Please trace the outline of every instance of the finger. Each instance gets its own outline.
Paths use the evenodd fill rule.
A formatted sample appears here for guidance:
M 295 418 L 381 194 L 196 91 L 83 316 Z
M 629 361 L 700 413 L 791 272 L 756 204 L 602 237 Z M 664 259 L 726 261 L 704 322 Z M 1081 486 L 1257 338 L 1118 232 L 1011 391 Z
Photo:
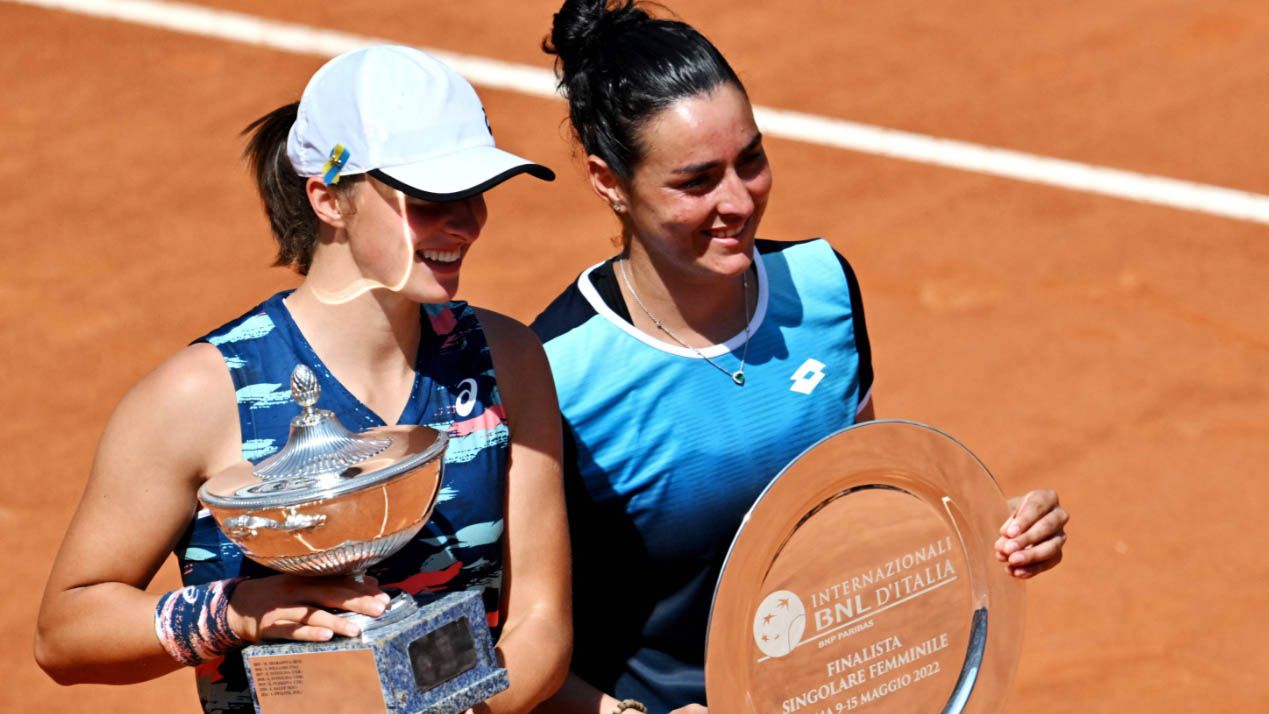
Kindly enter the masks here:
M 1047 540 L 1028 548 L 1010 554 L 1008 560 L 1009 566 L 1023 566 L 1037 563 L 1055 558 L 1061 551 L 1066 541 L 1066 532 L 1059 532 Z
M 305 626 L 321 630 L 329 630 L 334 636 L 355 637 L 361 634 L 361 629 L 353 622 L 321 608 L 308 606 L 292 606 L 274 609 L 265 616 L 266 623 L 262 628 L 263 638 L 286 637 L 286 633 Z
M 377 583 L 368 585 L 356 583 L 350 579 L 343 579 L 328 581 L 315 579 L 307 584 L 299 584 L 290 591 L 294 600 L 327 609 L 342 610 L 359 613 L 371 617 L 376 617 L 382 614 L 390 600 L 389 596 L 378 588 Z
M 349 583 L 357 592 L 370 596 L 382 599 L 385 603 L 389 601 L 391 596 L 384 591 L 376 577 L 367 574 L 362 576 L 361 581 L 351 577 L 347 579 Z
M 322 609 L 313 608 L 305 624 L 312 626 L 331 630 L 334 634 L 346 637 L 358 637 L 362 632 L 361 627 L 350 619 Z
M 1003 535 L 1008 538 L 1013 538 L 1030 528 L 1039 518 L 1056 504 L 1056 494 L 1050 490 L 1033 490 L 1024 495 L 1019 501 L 1011 517 L 1005 526 Z
M 330 587 L 332 592 L 337 592 L 347 599 L 364 596 L 374 597 L 379 596 L 387 596 L 380 586 L 378 580 L 372 576 L 366 575 L 362 580 L 358 580 L 351 576 L 334 578 L 309 579 L 314 581 L 323 583 Z
M 367 594 L 344 588 L 336 588 L 314 592 L 307 597 L 305 601 L 323 608 L 353 612 L 372 617 L 378 617 L 384 613 L 390 600 L 386 593 Z
M 1022 499 L 1010 521 L 1006 525 L 1003 535 L 1009 538 L 1014 538 L 1027 530 L 1046 514 L 1051 511 L 1059 505 L 1058 496 L 1052 489 L 1038 489 L 1027 493 Z
M 1048 540 L 1058 533 L 1063 532 L 1069 518 L 1064 509 L 1058 507 L 1038 520 L 1026 531 L 1006 540 L 1002 545 L 1001 550 L 1007 555 L 1011 555 L 1016 552 Z
M 280 639 L 309 642 L 325 642 L 333 639 L 334 634 L 330 629 L 295 623 L 279 623 L 272 628 L 269 639 L 280 640 Z
M 378 595 L 364 595 L 348 598 L 330 605 L 333 608 L 357 613 L 371 617 L 377 617 L 386 612 L 390 599 L 388 595 L 382 593 Z
M 999 529 L 1001 536 L 1005 536 L 1007 529 L 1012 522 L 1014 516 L 1022 502 L 1022 496 L 1017 496 L 1007 499 L 1007 509 L 1010 515 L 1004 520 Z
M 1021 579 L 1027 579 L 1046 571 L 1058 565 L 1064 556 L 1060 550 L 1057 555 L 1051 559 L 1029 565 L 1018 567 L 1010 566 L 1010 574 L 1014 577 Z

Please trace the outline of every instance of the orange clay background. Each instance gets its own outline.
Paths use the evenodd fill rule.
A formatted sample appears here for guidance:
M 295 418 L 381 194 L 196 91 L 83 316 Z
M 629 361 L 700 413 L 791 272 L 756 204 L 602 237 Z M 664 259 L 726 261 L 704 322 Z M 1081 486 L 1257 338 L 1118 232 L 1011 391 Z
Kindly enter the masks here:
M 1053 485 L 1073 515 L 1065 564 L 1030 584 L 1023 662 L 1007 709 L 1012 712 L 1269 712 L 1269 543 L 1262 515 L 1269 497 L 1269 226 L 774 139 L 767 143 L 778 180 L 761 235 L 784 240 L 824 235 L 851 260 L 862 282 L 875 358 L 878 415 L 929 422 L 960 438 L 989 465 L 1007 493 Z M 199 711 L 189 671 L 130 687 L 56 686 L 32 662 L 31 644 L 40 591 L 90 468 L 94 447 L 111 408 L 135 381 L 174 350 L 297 279 L 271 263 L 269 230 L 240 157 L 239 130 L 256 116 L 296 97 L 321 59 L 1 2 L 0 166 L 3 278 L 0 282 L 0 464 L 0 679 L 0 712 L 192 713 Z M 1269 7 L 1261 0 L 897 0 L 890 2 L 671 0 L 671 7 L 715 40 L 743 77 L 756 103 L 1269 195 Z M 465 268 L 461 297 L 527 321 L 581 269 L 608 254 L 615 224 L 585 187 L 559 102 L 481 89 L 499 142 L 558 169 L 556 184 L 514 180 L 490 194 L 491 221 Z M 208 5 L 420 45 L 547 67 L 536 45 L 548 28 L 556 0 L 261 2 L 209 0 Z M 170 562 L 152 587 L 170 589 L 177 582 Z

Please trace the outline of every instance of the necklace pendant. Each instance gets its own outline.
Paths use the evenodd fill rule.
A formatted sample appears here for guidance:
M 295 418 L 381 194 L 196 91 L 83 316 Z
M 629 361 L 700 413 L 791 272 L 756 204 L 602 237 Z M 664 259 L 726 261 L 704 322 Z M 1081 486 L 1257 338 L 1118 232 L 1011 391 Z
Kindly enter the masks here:
M 738 370 L 730 375 L 734 383 L 739 386 L 743 386 L 745 384 L 746 378 L 743 370 Z

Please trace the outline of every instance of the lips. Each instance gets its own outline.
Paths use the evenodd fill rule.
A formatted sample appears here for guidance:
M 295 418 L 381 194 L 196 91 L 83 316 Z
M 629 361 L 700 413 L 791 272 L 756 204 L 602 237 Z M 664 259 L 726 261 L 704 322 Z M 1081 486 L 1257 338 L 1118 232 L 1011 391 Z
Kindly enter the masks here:
M 703 232 L 712 239 L 723 240 L 736 240 L 740 239 L 748 224 L 748 219 L 745 222 L 733 227 L 712 228 Z
M 444 263 L 451 263 L 459 260 L 462 256 L 462 250 L 443 251 L 425 250 L 417 251 L 424 259 Z
M 441 250 L 430 250 L 422 249 L 415 252 L 416 261 L 422 262 L 435 272 L 456 272 L 462 264 L 463 251 L 459 249 L 445 251 Z

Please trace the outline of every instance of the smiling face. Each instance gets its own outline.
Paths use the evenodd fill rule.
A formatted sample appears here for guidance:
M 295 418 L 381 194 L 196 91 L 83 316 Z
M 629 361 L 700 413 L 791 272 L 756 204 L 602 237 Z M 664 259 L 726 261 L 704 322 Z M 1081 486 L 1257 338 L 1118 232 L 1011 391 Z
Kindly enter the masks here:
M 680 99 L 653 116 L 637 134 L 643 157 L 627 183 L 610 179 L 608 198 L 622 201 L 627 208 L 623 216 L 633 252 L 641 250 L 660 267 L 691 275 L 735 275 L 747 269 L 752 259 L 753 241 L 772 186 L 772 175 L 748 99 L 734 84 L 724 83 L 708 92 Z
M 457 291 L 461 266 L 468 249 L 479 236 L 487 218 L 487 209 L 482 195 L 449 202 L 432 202 L 410 197 L 368 176 L 350 198 L 353 210 L 345 216 L 345 225 L 349 238 L 350 251 L 362 279 L 393 287 L 400 285 L 399 293 L 419 303 L 444 302 L 453 298 Z

